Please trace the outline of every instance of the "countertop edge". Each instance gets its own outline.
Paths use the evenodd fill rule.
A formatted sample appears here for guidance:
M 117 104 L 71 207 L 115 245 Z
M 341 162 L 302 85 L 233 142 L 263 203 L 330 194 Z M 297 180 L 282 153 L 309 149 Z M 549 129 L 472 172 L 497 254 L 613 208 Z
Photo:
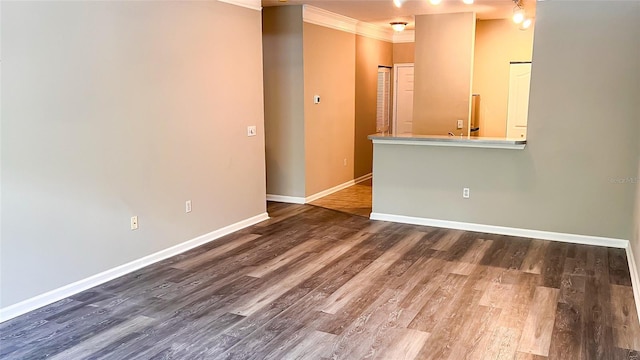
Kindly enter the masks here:
M 462 138 L 456 137 L 423 136 L 405 137 L 400 137 L 378 134 L 368 135 L 368 139 L 372 140 L 373 144 L 401 145 L 424 146 L 466 147 L 483 148 L 491 148 L 521 150 L 525 148 L 526 144 L 526 140 L 512 139 L 479 138 L 471 137 L 466 137 Z

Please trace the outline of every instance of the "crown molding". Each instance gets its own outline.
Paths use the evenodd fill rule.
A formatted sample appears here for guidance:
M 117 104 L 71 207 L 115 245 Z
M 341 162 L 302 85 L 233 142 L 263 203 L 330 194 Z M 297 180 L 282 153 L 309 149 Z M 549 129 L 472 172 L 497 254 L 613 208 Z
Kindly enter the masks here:
M 389 42 L 393 42 L 394 38 L 394 34 L 393 30 L 377 25 L 361 21 L 322 9 L 308 5 L 303 5 L 303 21 L 317 25 L 351 33 L 375 39 Z
M 399 32 L 395 32 L 393 35 L 392 42 L 395 43 L 411 43 L 415 42 L 415 30 L 404 30 L 406 31 Z
M 355 34 L 358 21 L 354 19 L 315 7 L 307 5 L 303 5 L 303 21 L 306 22 L 347 32 Z
M 261 2 L 260 0 L 217 0 L 220 2 L 226 3 L 259 11 L 263 10 L 262 9 Z
M 384 28 L 380 26 L 369 23 L 363 22 L 358 22 L 356 29 L 356 34 L 367 37 L 375 39 L 389 42 L 393 42 L 393 36 L 394 38 L 393 30 Z

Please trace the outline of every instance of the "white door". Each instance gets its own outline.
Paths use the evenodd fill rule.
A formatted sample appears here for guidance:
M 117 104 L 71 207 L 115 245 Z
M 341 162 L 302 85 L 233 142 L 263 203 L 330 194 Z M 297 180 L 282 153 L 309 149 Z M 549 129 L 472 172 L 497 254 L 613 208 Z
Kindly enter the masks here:
M 512 63 L 510 66 L 509 95 L 508 102 L 507 127 L 507 138 L 526 138 L 527 123 L 529 99 L 531 68 L 531 63 Z
M 412 134 L 413 106 L 414 78 L 414 64 L 396 64 L 394 67 L 394 84 L 395 82 L 394 91 L 393 124 L 393 135 Z

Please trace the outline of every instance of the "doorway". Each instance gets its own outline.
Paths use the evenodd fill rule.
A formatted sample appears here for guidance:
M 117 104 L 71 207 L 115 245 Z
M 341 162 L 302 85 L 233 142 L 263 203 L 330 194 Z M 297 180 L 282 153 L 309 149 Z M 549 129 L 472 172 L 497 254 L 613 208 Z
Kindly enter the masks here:
M 414 63 L 401 63 L 394 65 L 393 118 L 392 132 L 394 136 L 412 133 L 413 107 L 414 77 Z

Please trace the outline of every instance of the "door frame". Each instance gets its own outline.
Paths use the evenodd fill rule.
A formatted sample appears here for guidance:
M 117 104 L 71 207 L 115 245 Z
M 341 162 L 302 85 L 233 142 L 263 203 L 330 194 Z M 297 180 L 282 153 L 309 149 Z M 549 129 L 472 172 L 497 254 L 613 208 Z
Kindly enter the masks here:
M 396 63 L 393 67 L 393 100 L 392 123 L 392 135 L 395 136 L 397 135 L 397 91 L 398 85 L 397 87 L 398 77 L 398 69 L 401 67 L 415 67 L 413 63 Z

